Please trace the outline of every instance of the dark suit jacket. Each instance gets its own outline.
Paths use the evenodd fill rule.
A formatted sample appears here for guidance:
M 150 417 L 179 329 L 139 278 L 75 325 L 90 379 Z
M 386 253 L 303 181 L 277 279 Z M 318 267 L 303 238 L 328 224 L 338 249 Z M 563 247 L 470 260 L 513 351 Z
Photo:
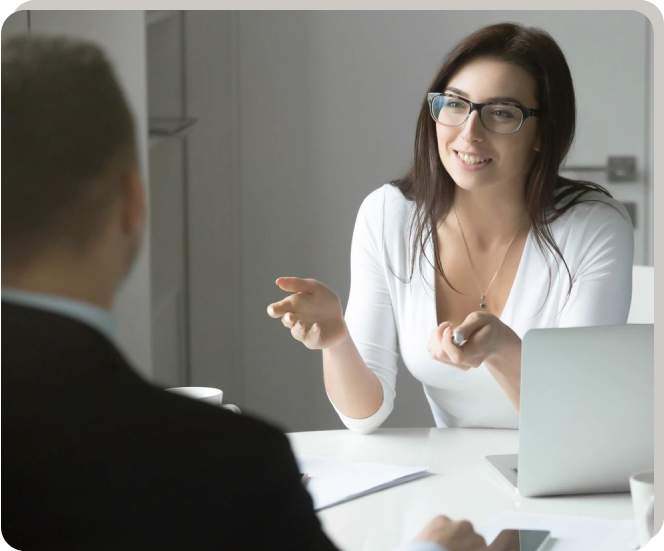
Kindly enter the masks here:
M 320 528 L 285 434 L 259 421 L 156 389 L 140 378 L 114 346 L 95 330 L 68 317 L 2 302 L 2 532 L 8 543 L 19 549 L 128 549 L 329 550 L 335 549 Z

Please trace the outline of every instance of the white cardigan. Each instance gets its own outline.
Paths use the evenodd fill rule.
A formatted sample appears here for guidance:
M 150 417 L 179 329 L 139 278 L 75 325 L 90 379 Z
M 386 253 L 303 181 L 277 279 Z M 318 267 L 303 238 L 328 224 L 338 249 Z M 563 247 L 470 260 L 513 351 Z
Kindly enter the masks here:
M 518 414 L 501 388 L 485 367 L 463 371 L 433 360 L 426 351 L 430 333 L 437 325 L 434 285 L 434 268 L 425 260 L 416 263 L 413 276 L 409 283 L 411 252 L 410 223 L 415 204 L 405 199 L 397 187 L 387 184 L 368 195 L 359 209 L 351 246 L 351 287 L 345 318 L 350 334 L 367 366 L 378 376 L 383 388 L 383 403 L 377 412 L 369 418 L 355 419 L 345 416 L 335 407 L 343 423 L 354 432 L 370 433 L 381 425 L 393 409 L 398 357 L 422 384 L 438 427 L 471 427 L 518 428 Z M 501 318 L 521 339 L 530 328 L 625 324 L 629 313 L 633 256 L 633 229 L 628 215 L 622 204 L 594 191 L 592 197 L 602 200 L 576 204 L 550 226 L 551 232 L 568 265 L 573 281 L 572 293 L 565 305 L 570 282 L 564 264 L 549 252 L 543 257 L 531 232 L 528 236 L 515 279 Z M 427 255 L 433 262 L 433 245 L 429 239 Z M 547 260 L 551 266 L 551 286 L 548 298 L 549 279 Z

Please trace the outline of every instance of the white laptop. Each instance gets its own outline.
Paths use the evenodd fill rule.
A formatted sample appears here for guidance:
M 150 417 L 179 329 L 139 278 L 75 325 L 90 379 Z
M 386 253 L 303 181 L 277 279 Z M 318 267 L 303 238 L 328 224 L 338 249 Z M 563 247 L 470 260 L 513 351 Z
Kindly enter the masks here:
M 538 496 L 629 491 L 629 476 L 636 471 L 654 469 L 654 324 L 573 328 L 533 329 L 524 336 L 522 347 L 521 402 L 520 417 L 519 454 L 487 456 L 487 460 L 517 488 L 520 494 L 530 497 Z

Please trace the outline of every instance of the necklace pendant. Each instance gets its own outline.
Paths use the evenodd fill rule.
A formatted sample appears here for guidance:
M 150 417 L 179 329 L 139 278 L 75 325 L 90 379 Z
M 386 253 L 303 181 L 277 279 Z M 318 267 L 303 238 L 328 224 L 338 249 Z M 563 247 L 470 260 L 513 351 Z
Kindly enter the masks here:
M 485 295 L 481 295 L 481 300 L 480 305 L 481 309 L 485 310 L 487 306 L 486 302 L 486 298 Z

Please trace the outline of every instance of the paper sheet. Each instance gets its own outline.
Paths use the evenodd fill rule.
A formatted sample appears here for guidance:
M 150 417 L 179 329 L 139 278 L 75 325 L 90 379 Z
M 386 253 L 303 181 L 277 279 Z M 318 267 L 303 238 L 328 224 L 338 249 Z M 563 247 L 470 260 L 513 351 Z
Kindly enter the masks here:
M 634 520 L 612 520 L 582 517 L 534 514 L 511 512 L 504 512 L 475 528 L 483 536 L 488 544 L 495 538 L 502 529 L 521 529 L 550 530 L 552 541 L 545 547 L 545 551 L 633 551 L 638 548 L 638 537 Z
M 307 488 L 314 502 L 314 507 L 316 511 L 383 489 L 426 476 L 428 472 L 428 467 L 407 467 L 373 463 L 343 461 L 339 459 L 326 457 L 300 454 L 296 457 L 302 473 L 307 473 L 310 477 Z

